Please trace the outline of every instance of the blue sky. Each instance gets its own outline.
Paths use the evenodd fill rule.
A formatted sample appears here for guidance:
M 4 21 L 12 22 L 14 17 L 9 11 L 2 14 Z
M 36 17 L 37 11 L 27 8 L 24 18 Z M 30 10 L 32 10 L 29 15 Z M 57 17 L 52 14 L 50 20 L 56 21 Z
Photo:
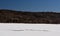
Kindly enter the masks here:
M 0 9 L 6 9 L 17 10 L 30 11 L 60 11 L 60 0 L 0 0 Z

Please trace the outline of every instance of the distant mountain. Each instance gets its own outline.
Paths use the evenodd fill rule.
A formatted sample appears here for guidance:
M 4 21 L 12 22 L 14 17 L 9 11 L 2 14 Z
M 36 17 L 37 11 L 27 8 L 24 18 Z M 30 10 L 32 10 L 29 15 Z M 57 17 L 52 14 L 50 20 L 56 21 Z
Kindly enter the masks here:
M 60 25 L 60 13 L 52 12 L 29 12 L 27 11 L 23 12 L 25 11 L 21 11 L 9 10 L 0 10 L 0 23 L 43 23 L 52 24 L 50 23 L 54 24 L 58 24 L 59 23 Z

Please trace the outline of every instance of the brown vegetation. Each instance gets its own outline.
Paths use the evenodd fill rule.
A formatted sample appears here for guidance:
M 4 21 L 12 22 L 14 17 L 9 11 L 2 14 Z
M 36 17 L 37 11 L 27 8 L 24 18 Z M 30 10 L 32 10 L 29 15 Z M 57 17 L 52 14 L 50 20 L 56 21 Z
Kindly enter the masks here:
M 24 11 L 26 12 L 22 11 L 18 11 L 6 10 L 0 10 L 0 23 L 55 23 L 53 24 L 57 23 L 55 24 L 60 23 L 60 13 L 52 12 L 28 12 Z

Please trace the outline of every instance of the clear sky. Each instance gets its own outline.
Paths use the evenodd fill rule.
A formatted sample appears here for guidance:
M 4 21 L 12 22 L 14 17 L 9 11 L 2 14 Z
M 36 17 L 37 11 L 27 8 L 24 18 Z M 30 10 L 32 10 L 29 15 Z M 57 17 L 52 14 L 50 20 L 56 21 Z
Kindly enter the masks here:
M 30 11 L 60 11 L 60 0 L 0 0 L 0 9 L 10 9 L 17 10 Z

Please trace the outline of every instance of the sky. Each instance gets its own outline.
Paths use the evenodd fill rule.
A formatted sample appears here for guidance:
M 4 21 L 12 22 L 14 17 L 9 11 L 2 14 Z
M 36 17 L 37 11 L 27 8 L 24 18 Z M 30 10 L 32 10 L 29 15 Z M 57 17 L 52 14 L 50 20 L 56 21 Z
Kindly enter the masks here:
M 8 9 L 12 10 L 25 11 L 55 11 L 60 12 L 60 0 L 0 0 L 0 9 Z

